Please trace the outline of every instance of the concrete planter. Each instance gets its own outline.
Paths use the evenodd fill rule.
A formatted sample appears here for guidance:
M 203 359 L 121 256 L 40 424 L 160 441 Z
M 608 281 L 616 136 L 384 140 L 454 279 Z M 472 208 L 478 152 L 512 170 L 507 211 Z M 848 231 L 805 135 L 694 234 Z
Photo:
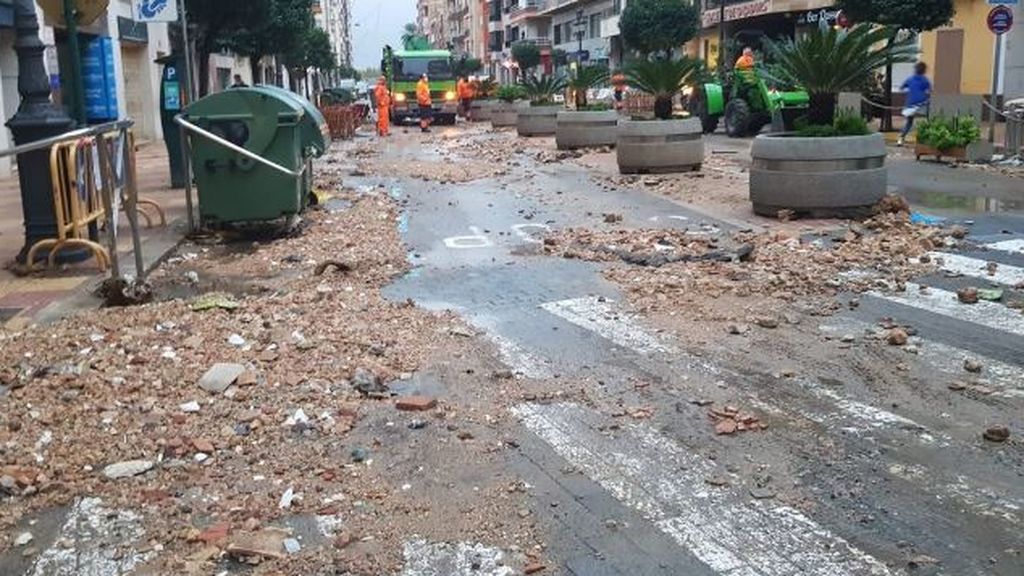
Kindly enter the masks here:
M 664 120 L 636 121 L 626 119 L 619 121 L 616 151 L 620 173 L 627 174 L 661 172 L 682 172 L 700 170 L 704 157 L 704 147 L 702 137 L 702 125 L 698 119 L 691 118 L 684 120 Z
M 486 122 L 491 120 L 492 109 L 497 102 L 493 100 L 473 100 L 471 104 L 472 122 Z
M 562 111 L 557 114 L 556 140 L 557 148 L 561 150 L 592 147 L 615 146 L 617 139 L 618 131 L 617 127 L 619 116 L 617 112 L 613 110 L 607 111 Z
M 557 119 L 558 113 L 564 108 L 559 105 L 547 105 L 545 106 L 531 106 L 525 107 L 519 110 L 517 125 L 518 134 L 525 137 L 536 136 L 551 136 L 556 134 L 557 128 Z
M 494 128 L 505 127 L 515 127 L 517 123 L 519 111 L 523 108 L 523 104 L 519 102 L 510 103 L 502 101 L 497 101 L 491 109 L 490 120 Z
M 750 173 L 750 197 L 756 214 L 775 218 L 780 210 L 788 210 L 817 217 L 853 217 L 870 213 L 871 208 L 887 194 L 886 146 L 882 134 L 829 138 L 807 138 L 779 134 L 757 136 L 751 149 L 752 167 Z

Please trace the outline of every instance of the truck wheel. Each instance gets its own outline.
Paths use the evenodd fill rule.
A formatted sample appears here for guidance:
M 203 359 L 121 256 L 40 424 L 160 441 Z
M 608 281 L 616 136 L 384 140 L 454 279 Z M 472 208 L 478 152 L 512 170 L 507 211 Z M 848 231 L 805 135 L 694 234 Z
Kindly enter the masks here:
M 728 136 L 735 138 L 741 138 L 747 136 L 750 128 L 751 118 L 751 112 L 748 103 L 744 100 L 738 98 L 730 100 L 725 109 L 725 129 Z

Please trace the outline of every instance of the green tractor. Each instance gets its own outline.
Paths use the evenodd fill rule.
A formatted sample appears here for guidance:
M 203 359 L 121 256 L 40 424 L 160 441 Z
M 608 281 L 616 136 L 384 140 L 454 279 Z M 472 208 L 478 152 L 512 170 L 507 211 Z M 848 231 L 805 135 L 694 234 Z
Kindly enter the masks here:
M 726 87 L 718 83 L 709 83 L 697 88 L 691 97 L 689 107 L 692 115 L 700 118 L 705 133 L 714 133 L 724 115 L 725 131 L 729 136 L 737 138 L 757 135 L 766 125 L 771 124 L 774 131 L 792 131 L 797 119 L 805 116 L 809 103 L 809 95 L 803 91 L 782 92 L 768 89 L 767 85 L 755 70 L 736 70 L 731 81 Z

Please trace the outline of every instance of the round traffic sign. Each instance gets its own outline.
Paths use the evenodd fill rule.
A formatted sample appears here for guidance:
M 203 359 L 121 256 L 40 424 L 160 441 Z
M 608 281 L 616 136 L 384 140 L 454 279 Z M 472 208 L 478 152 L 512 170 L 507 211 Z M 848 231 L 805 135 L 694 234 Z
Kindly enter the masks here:
M 996 35 L 1001 35 L 1007 33 L 1012 28 L 1014 17 L 1012 9 L 1004 5 L 1000 5 L 993 8 L 990 12 L 987 19 L 988 28 Z

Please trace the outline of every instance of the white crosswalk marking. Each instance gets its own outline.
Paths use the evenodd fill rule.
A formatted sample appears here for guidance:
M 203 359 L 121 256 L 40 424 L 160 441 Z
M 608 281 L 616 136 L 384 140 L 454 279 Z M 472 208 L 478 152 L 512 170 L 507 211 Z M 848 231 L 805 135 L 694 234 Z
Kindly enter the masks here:
M 963 304 L 959 302 L 955 293 L 935 288 L 927 288 L 915 283 L 907 283 L 905 292 L 889 294 L 875 291 L 869 292 L 871 296 L 899 304 L 987 327 L 996 330 L 1024 336 L 1024 314 L 997 303 L 983 301 L 972 305 Z
M 1009 240 L 992 243 L 985 245 L 985 247 L 992 250 L 1003 251 L 1014 253 L 1024 254 L 1024 239 L 1012 239 L 1014 240 Z
M 997 263 L 990 273 L 988 261 L 950 253 L 932 252 L 930 257 L 940 263 L 940 268 L 945 271 L 961 275 L 982 279 L 989 282 L 1012 286 L 1024 283 L 1024 268 Z
M 589 410 L 573 404 L 538 405 L 524 404 L 512 409 L 528 429 L 548 443 L 557 453 L 624 504 L 634 509 L 710 568 L 725 576 L 884 576 L 893 574 L 885 565 L 818 524 L 796 509 L 773 502 L 753 501 L 708 485 L 704 479 L 716 473 L 715 465 L 647 426 L 632 424 L 624 427 L 614 435 L 599 432 L 600 416 Z
M 405 543 L 403 552 L 406 563 L 400 576 L 514 576 L 518 572 L 507 565 L 507 559 L 505 553 L 499 549 L 485 546 L 478 543 L 463 542 L 455 543 L 433 543 L 420 539 Z
M 972 360 L 982 363 L 983 371 L 978 378 L 978 382 L 993 390 L 993 396 L 1012 398 L 1024 398 L 1024 367 L 1007 363 L 939 342 L 914 336 L 912 340 L 917 346 L 917 354 L 922 364 L 947 374 L 951 378 L 950 382 L 959 379 L 966 379 L 963 367 L 965 361 Z M 849 318 L 836 318 L 819 327 L 823 333 L 838 337 L 848 334 L 855 336 L 861 336 L 865 334 L 884 335 L 885 331 L 867 322 Z
M 541 308 L 571 323 L 592 331 L 622 347 L 630 349 L 641 354 L 671 351 L 657 337 L 644 330 L 633 315 L 616 311 L 612 303 L 597 297 L 585 297 L 541 304 Z

